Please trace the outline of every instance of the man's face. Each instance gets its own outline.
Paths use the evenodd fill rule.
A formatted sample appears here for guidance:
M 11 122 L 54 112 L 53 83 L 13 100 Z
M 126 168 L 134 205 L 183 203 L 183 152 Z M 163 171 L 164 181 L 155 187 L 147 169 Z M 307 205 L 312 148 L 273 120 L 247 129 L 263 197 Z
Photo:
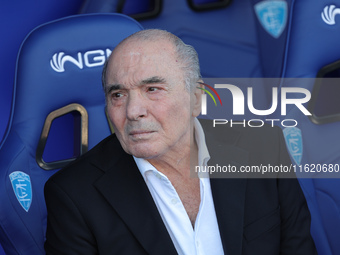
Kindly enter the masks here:
M 128 153 L 140 158 L 153 159 L 167 154 L 174 156 L 190 146 L 190 137 L 193 120 L 199 113 L 200 107 L 196 105 L 198 101 L 185 89 L 184 80 L 184 74 L 179 65 L 180 61 L 175 53 L 173 45 L 164 40 L 155 42 L 151 41 L 145 42 L 127 42 L 114 53 L 109 62 L 106 77 L 106 95 L 108 115 L 114 127 L 115 132 L 124 150 Z

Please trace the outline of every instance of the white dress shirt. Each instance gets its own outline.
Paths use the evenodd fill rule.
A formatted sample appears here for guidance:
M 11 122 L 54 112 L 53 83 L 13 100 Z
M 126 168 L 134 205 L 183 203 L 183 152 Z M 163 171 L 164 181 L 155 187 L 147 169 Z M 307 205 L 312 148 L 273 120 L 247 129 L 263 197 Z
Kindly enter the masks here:
M 183 255 L 193 255 L 197 254 L 204 255 L 217 255 L 224 254 L 222 245 L 214 207 L 209 178 L 200 178 L 200 194 L 201 200 L 198 213 L 196 219 L 194 229 L 187 213 L 174 187 L 167 177 L 150 164 L 147 160 L 133 157 L 144 179 L 151 194 L 178 254 Z M 210 156 L 206 146 L 204 133 L 199 121 L 195 118 L 194 129 L 196 142 L 198 146 L 198 162 L 199 166 L 205 166 L 210 158 Z

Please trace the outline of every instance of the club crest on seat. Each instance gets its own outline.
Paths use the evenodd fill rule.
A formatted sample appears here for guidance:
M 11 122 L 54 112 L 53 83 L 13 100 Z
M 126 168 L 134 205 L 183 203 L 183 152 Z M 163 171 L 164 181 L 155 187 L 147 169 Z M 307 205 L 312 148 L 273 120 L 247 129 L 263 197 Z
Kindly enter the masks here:
M 19 171 L 15 171 L 10 174 L 9 177 L 11 181 L 12 186 L 17 199 L 25 211 L 28 212 L 32 201 L 32 190 L 30 176 L 23 172 Z
M 276 0 L 274 1 L 262 1 L 258 3 L 254 6 L 255 11 L 259 21 L 264 29 L 272 36 L 275 38 L 279 38 L 286 26 L 287 20 L 288 9 L 287 2 L 282 0 Z

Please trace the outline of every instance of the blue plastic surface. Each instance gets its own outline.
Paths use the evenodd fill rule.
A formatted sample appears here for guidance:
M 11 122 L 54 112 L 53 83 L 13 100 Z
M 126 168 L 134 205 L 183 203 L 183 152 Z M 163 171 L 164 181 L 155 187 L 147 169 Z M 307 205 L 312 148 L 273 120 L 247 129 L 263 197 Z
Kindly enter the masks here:
M 196 12 L 191 9 L 186 0 L 162 0 L 162 7 L 159 16 L 139 21 L 146 28 L 162 28 L 174 33 L 196 48 L 200 56 L 203 78 L 220 77 L 282 77 L 313 78 L 323 66 L 340 59 L 339 43 L 340 29 L 339 17 L 335 17 L 335 24 L 331 25 L 325 23 L 321 15 L 327 6 L 336 4 L 323 0 L 312 3 L 306 0 L 270 1 L 253 0 L 241 1 L 233 0 L 230 5 L 219 9 Z M 9 113 L 14 75 L 15 56 L 20 42 L 31 28 L 45 21 L 74 13 L 80 8 L 82 0 L 50 1 L 36 3 L 24 1 L 19 5 L 13 2 L 2 4 L 4 8 L 0 8 L 0 29 L 10 40 L 0 41 L 0 50 L 3 57 L 0 61 L 0 90 L 0 140 L 7 124 Z M 339 180 L 315 179 L 300 179 L 300 183 L 307 199 L 312 216 L 312 232 L 320 255 L 337 254 L 340 250 L 338 239 L 340 226 L 340 217 Z M 312 123 L 296 109 L 289 108 L 287 118 L 294 118 L 301 124 L 304 151 L 301 163 L 340 163 L 339 122 L 323 125 L 317 125 Z M 275 10 L 269 8 L 265 17 L 256 12 L 256 6 L 263 9 L 268 2 L 282 4 L 286 3 L 288 12 L 286 23 L 282 32 L 277 38 L 268 32 L 264 24 L 265 18 L 275 14 Z M 95 0 L 85 2 L 83 9 L 89 12 L 116 12 L 119 0 Z M 150 4 L 152 0 L 135 1 L 127 0 L 123 11 L 130 14 L 149 10 L 143 3 Z M 313 82 L 298 85 L 312 90 Z M 209 3 L 215 0 L 195 0 L 194 3 Z M 270 98 L 263 96 L 258 99 L 270 102 Z M 267 89 L 265 84 L 259 84 L 262 90 Z M 291 84 L 281 84 L 286 87 Z M 328 102 L 323 102 L 325 107 Z
M 1 243 L 7 254 L 33 255 L 44 254 L 43 247 L 46 225 L 46 210 L 43 192 L 44 185 L 47 179 L 59 169 L 47 171 L 39 167 L 35 157 L 39 140 L 45 120 L 49 113 L 70 104 L 75 103 L 82 105 L 86 110 L 88 114 L 89 125 L 84 127 L 88 136 L 88 147 L 91 148 L 111 133 L 106 119 L 104 94 L 101 83 L 101 72 L 105 60 L 115 46 L 124 38 L 142 28 L 138 22 L 126 16 L 119 14 L 95 14 L 91 15 L 79 15 L 65 18 L 39 26 L 28 35 L 21 47 L 16 68 L 16 76 L 14 86 L 14 101 L 9 130 L 0 146 L 0 237 Z M 69 140 L 65 134 L 56 132 L 58 139 Z M 55 146 L 55 150 L 48 153 L 59 153 L 62 148 Z
M 7 127 L 10 114 L 11 105 L 14 80 L 15 64 L 18 51 L 21 43 L 28 33 L 37 26 L 43 23 L 66 16 L 76 14 L 79 10 L 83 0 L 43 0 L 37 1 L 27 0 L 20 0 L 16 1 L 1 1 L 0 6 L 0 31 L 1 35 L 0 46 L 0 101 L 0 143 Z

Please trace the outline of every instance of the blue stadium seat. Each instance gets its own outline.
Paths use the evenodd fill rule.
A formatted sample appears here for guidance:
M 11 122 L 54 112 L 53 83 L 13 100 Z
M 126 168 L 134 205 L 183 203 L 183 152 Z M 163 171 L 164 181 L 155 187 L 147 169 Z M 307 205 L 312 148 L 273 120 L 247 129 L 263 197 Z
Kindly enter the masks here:
M 82 11 L 85 13 L 108 12 L 121 12 L 126 14 L 133 13 L 132 17 L 136 17 L 144 28 L 161 28 L 173 33 L 181 38 L 187 43 L 193 45 L 199 53 L 203 77 L 209 78 L 214 77 L 262 77 L 262 72 L 258 52 L 256 31 L 254 23 L 254 16 L 253 7 L 250 1 L 221 1 L 226 3 L 217 6 L 213 9 L 208 5 L 221 0 L 191 0 L 187 1 L 179 0 L 128 0 L 124 1 L 114 0 L 86 0 L 86 7 Z M 193 5 L 200 6 L 200 11 L 193 10 Z M 141 2 L 150 7 L 149 8 L 142 8 Z M 123 2 L 125 4 L 119 8 L 118 4 Z M 145 13 L 145 9 L 149 11 Z
M 267 1 L 261 0 L 251 0 L 255 17 L 255 22 L 257 34 L 258 48 L 263 77 L 268 78 L 277 78 L 281 77 L 281 71 L 282 73 L 284 55 L 288 29 L 287 28 L 288 20 L 290 16 L 291 4 L 291 0 L 284 1 L 280 0 L 276 1 L 276 0 Z
M 305 116 L 298 108 L 292 106 L 287 109 L 287 116 L 276 116 L 280 118 L 294 119 L 298 121 L 298 128 L 301 133 L 299 145 L 295 147 L 296 151 L 290 150 L 293 161 L 303 166 L 307 164 L 339 166 L 340 162 L 340 124 L 339 120 L 340 108 L 338 96 L 340 92 L 339 88 L 340 68 L 340 50 L 339 46 L 340 36 L 340 13 L 340 5 L 326 0 L 313 2 L 305 0 L 292 0 L 288 22 L 288 32 L 284 50 L 284 56 L 280 69 L 275 70 L 277 75 L 283 78 L 280 87 L 301 87 L 309 90 L 312 94 L 311 100 L 305 105 L 313 115 L 309 117 Z M 340 184 L 339 173 L 328 174 L 316 171 L 315 173 L 310 173 L 309 178 L 299 178 L 300 184 L 306 196 L 312 216 L 312 232 L 319 254 L 339 254 L 340 246 L 338 239 L 340 235 Z M 337 86 L 331 85 L 332 77 L 336 79 Z M 299 157 L 294 157 L 299 154 Z
M 28 35 L 21 46 L 16 66 L 16 71 L 13 102 L 9 128 L 0 147 L 0 242 L 7 255 L 33 255 L 44 254 L 43 247 L 46 225 L 46 211 L 43 193 L 43 188 L 46 180 L 63 166 L 96 144 L 111 133 L 106 117 L 104 94 L 101 87 L 101 71 L 105 60 L 115 46 L 123 39 L 133 33 L 142 29 L 141 25 L 129 17 L 119 14 L 88 14 L 68 17 L 39 26 Z
M 15 63 L 17 54 L 21 43 L 27 34 L 34 28 L 43 23 L 71 15 L 77 14 L 83 1 L 84 0 L 48 0 L 44 1 L 27 0 L 23 1 L 2 1 L 0 5 L 0 15 L 1 19 L 0 26 L 0 32 L 2 39 L 0 42 L 0 97 L 0 143 L 4 135 L 9 120 L 14 81 Z

